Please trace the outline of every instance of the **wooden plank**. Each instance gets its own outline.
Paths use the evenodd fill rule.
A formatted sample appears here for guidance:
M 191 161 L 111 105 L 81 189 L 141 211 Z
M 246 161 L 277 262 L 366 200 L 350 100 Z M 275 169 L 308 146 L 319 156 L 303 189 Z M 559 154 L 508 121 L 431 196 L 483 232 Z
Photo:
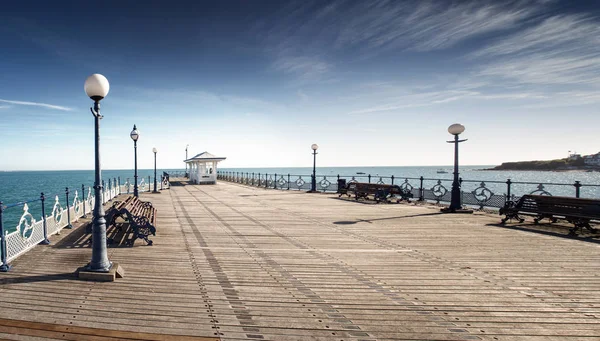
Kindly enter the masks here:
M 169 341 L 173 340 L 190 341 L 209 341 L 220 340 L 217 338 L 194 337 L 181 335 L 155 334 L 147 333 L 122 331 L 94 328 L 86 328 L 69 325 L 53 324 L 1 318 L 0 319 L 0 333 L 5 333 L 41 337 L 48 337 L 63 340 L 88 340 L 92 341 L 115 340 L 152 340 Z
M 141 200 L 149 200 L 157 210 L 155 245 L 109 246 L 109 258 L 123 265 L 127 276 L 112 283 L 83 282 L 74 278 L 71 272 L 89 260 L 90 250 L 81 231 L 66 231 L 60 236 L 53 236 L 51 247 L 38 247 L 15 261 L 13 271 L 0 275 L 1 318 L 81 328 L 109 329 L 116 334 L 81 334 L 91 338 L 122 337 L 120 333 L 145 333 L 231 340 L 357 340 L 390 339 L 485 340 L 591 340 L 600 337 L 600 277 L 596 274 L 600 261 L 600 250 L 595 240 L 566 238 L 530 230 L 499 227 L 499 216 L 478 212 L 472 215 L 441 215 L 437 206 L 416 204 L 368 205 L 339 199 L 334 195 L 268 190 L 226 183 L 210 186 L 194 186 L 183 183 L 157 195 L 142 193 Z M 0 330 L 0 337 L 59 338 L 60 330 L 25 328 Z

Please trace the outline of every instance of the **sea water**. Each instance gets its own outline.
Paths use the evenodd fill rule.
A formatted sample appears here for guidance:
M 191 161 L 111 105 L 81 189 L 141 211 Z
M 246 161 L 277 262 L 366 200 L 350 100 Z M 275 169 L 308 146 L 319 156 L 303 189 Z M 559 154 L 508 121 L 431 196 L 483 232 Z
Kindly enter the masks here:
M 15 229 L 24 211 L 24 205 L 26 201 L 29 211 L 37 221 L 41 219 L 41 206 L 40 195 L 44 192 L 46 216 L 50 214 L 54 205 L 57 196 L 62 207 L 66 208 L 66 188 L 69 187 L 69 204 L 72 205 L 76 190 L 79 198 L 82 199 L 82 184 L 86 189 L 86 197 L 88 192 L 88 188 L 93 187 L 94 170 L 69 170 L 67 171 L 0 171 L 0 200 L 6 208 L 3 213 L 3 228 L 9 232 Z M 134 170 L 102 170 L 102 179 L 106 182 L 120 178 L 120 184 L 124 185 L 126 181 L 133 184 L 134 178 Z M 151 185 L 153 185 L 154 170 L 142 169 L 138 171 L 138 182 L 143 181 L 147 184 L 150 176 Z M 157 181 L 159 181 L 163 170 L 157 170 Z
M 73 170 L 71 171 L 22 171 L 0 172 L 0 199 L 7 208 L 4 212 L 3 219 L 5 230 L 13 231 L 23 213 L 23 204 L 13 205 L 20 202 L 31 201 L 27 206 L 36 219 L 41 219 L 41 204 L 39 200 L 42 191 L 46 198 L 45 209 L 48 216 L 51 211 L 57 195 L 62 206 L 66 207 L 65 189 L 68 187 L 70 191 L 70 204 L 72 204 L 76 190 L 82 198 L 81 188 L 82 184 L 87 188 L 93 186 L 94 170 Z M 575 196 L 575 181 L 581 181 L 580 197 L 588 198 L 600 198 L 600 172 L 571 171 L 567 172 L 535 171 L 494 171 L 482 170 L 494 166 L 461 166 L 460 175 L 463 180 L 461 191 L 471 191 L 485 183 L 486 188 L 499 195 L 506 194 L 507 188 L 506 182 L 508 178 L 514 183 L 511 187 L 511 194 L 520 195 L 534 191 L 542 184 L 544 189 L 553 195 Z M 317 167 L 317 180 L 327 179 L 334 184 L 338 176 L 349 180 L 353 177 L 362 182 L 367 182 L 370 174 L 372 182 L 382 181 L 389 184 L 393 175 L 395 184 L 401 184 L 407 178 L 412 186 L 419 187 L 420 183 L 418 178 L 425 177 L 423 188 L 432 188 L 438 181 L 450 190 L 451 185 L 453 166 L 397 167 Z M 278 177 L 290 175 L 292 182 L 300 177 L 307 182 L 311 181 L 312 167 L 296 168 L 221 168 L 218 172 L 233 172 L 278 175 Z M 128 180 L 132 184 L 134 176 L 133 170 L 102 170 L 102 178 L 106 181 L 119 178 L 122 186 Z M 142 179 L 147 183 L 149 175 L 152 185 L 154 171 L 149 169 L 138 170 L 138 182 Z M 160 179 L 163 170 L 157 170 L 157 175 Z M 441 170 L 448 172 L 444 174 L 437 173 Z M 176 172 L 183 172 L 179 168 Z

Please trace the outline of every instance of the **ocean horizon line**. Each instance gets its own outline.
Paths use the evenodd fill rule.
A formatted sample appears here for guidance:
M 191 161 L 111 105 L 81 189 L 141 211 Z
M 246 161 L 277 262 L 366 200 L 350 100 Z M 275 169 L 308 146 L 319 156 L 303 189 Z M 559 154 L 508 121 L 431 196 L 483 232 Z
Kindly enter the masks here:
M 401 167 L 405 168 L 436 167 L 455 167 L 452 165 L 418 165 L 402 166 L 386 165 L 378 166 L 363 165 L 359 166 L 319 166 L 316 168 L 357 168 L 361 167 L 376 168 L 394 168 Z M 0 170 L 0 172 L 51 172 L 74 171 L 96 171 L 93 169 L 20 169 L 18 170 Z M 219 167 L 218 170 L 227 169 L 270 169 L 293 168 L 312 168 L 312 166 L 280 166 L 258 167 L 232 166 L 228 167 Z M 180 167 L 169 167 L 157 168 L 157 171 L 170 170 L 185 170 L 185 166 Z M 466 164 L 459 167 L 484 167 L 495 166 L 493 165 L 483 165 L 479 164 L 475 165 Z M 102 169 L 102 171 L 126 171 L 130 170 L 133 171 L 133 168 L 112 169 Z M 149 170 L 153 172 L 154 168 L 138 168 L 138 171 L 142 170 L 146 171 Z

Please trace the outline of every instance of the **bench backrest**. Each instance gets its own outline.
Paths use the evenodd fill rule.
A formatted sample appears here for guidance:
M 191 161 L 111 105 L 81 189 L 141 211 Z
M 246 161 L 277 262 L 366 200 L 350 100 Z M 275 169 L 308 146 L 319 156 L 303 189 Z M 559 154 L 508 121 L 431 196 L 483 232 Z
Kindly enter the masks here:
M 558 215 L 583 217 L 592 218 L 600 218 L 600 200 L 557 196 L 529 195 L 525 195 L 521 198 L 528 202 L 535 202 L 538 211 L 542 213 L 550 213 Z
M 383 189 L 389 189 L 395 186 L 391 185 L 384 184 L 370 183 L 351 183 L 351 185 L 354 185 L 356 190 L 361 191 L 367 191 L 371 192 L 376 191 Z

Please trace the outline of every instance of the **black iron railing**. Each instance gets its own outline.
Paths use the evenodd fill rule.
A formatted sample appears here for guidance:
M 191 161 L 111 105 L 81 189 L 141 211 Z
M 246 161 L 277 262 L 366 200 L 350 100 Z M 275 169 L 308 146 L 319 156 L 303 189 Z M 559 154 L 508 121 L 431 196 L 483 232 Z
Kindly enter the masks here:
M 571 183 L 520 182 L 509 179 L 505 181 L 489 180 L 472 180 L 460 179 L 462 204 L 481 208 L 499 208 L 504 206 L 507 200 L 517 200 L 521 195 L 528 194 L 555 195 L 581 197 L 581 188 L 600 188 L 598 184 L 583 184 L 579 181 Z M 398 185 L 403 189 L 412 193 L 414 200 L 436 202 L 434 203 L 450 202 L 451 179 L 416 177 L 380 176 L 374 176 L 370 174 L 348 176 L 344 175 L 330 176 L 316 175 L 316 191 L 336 193 L 341 179 L 347 182 L 361 182 Z M 216 174 L 218 179 L 263 188 L 285 190 L 303 190 L 310 191 L 312 174 L 293 174 L 261 173 L 226 171 L 220 171 Z

